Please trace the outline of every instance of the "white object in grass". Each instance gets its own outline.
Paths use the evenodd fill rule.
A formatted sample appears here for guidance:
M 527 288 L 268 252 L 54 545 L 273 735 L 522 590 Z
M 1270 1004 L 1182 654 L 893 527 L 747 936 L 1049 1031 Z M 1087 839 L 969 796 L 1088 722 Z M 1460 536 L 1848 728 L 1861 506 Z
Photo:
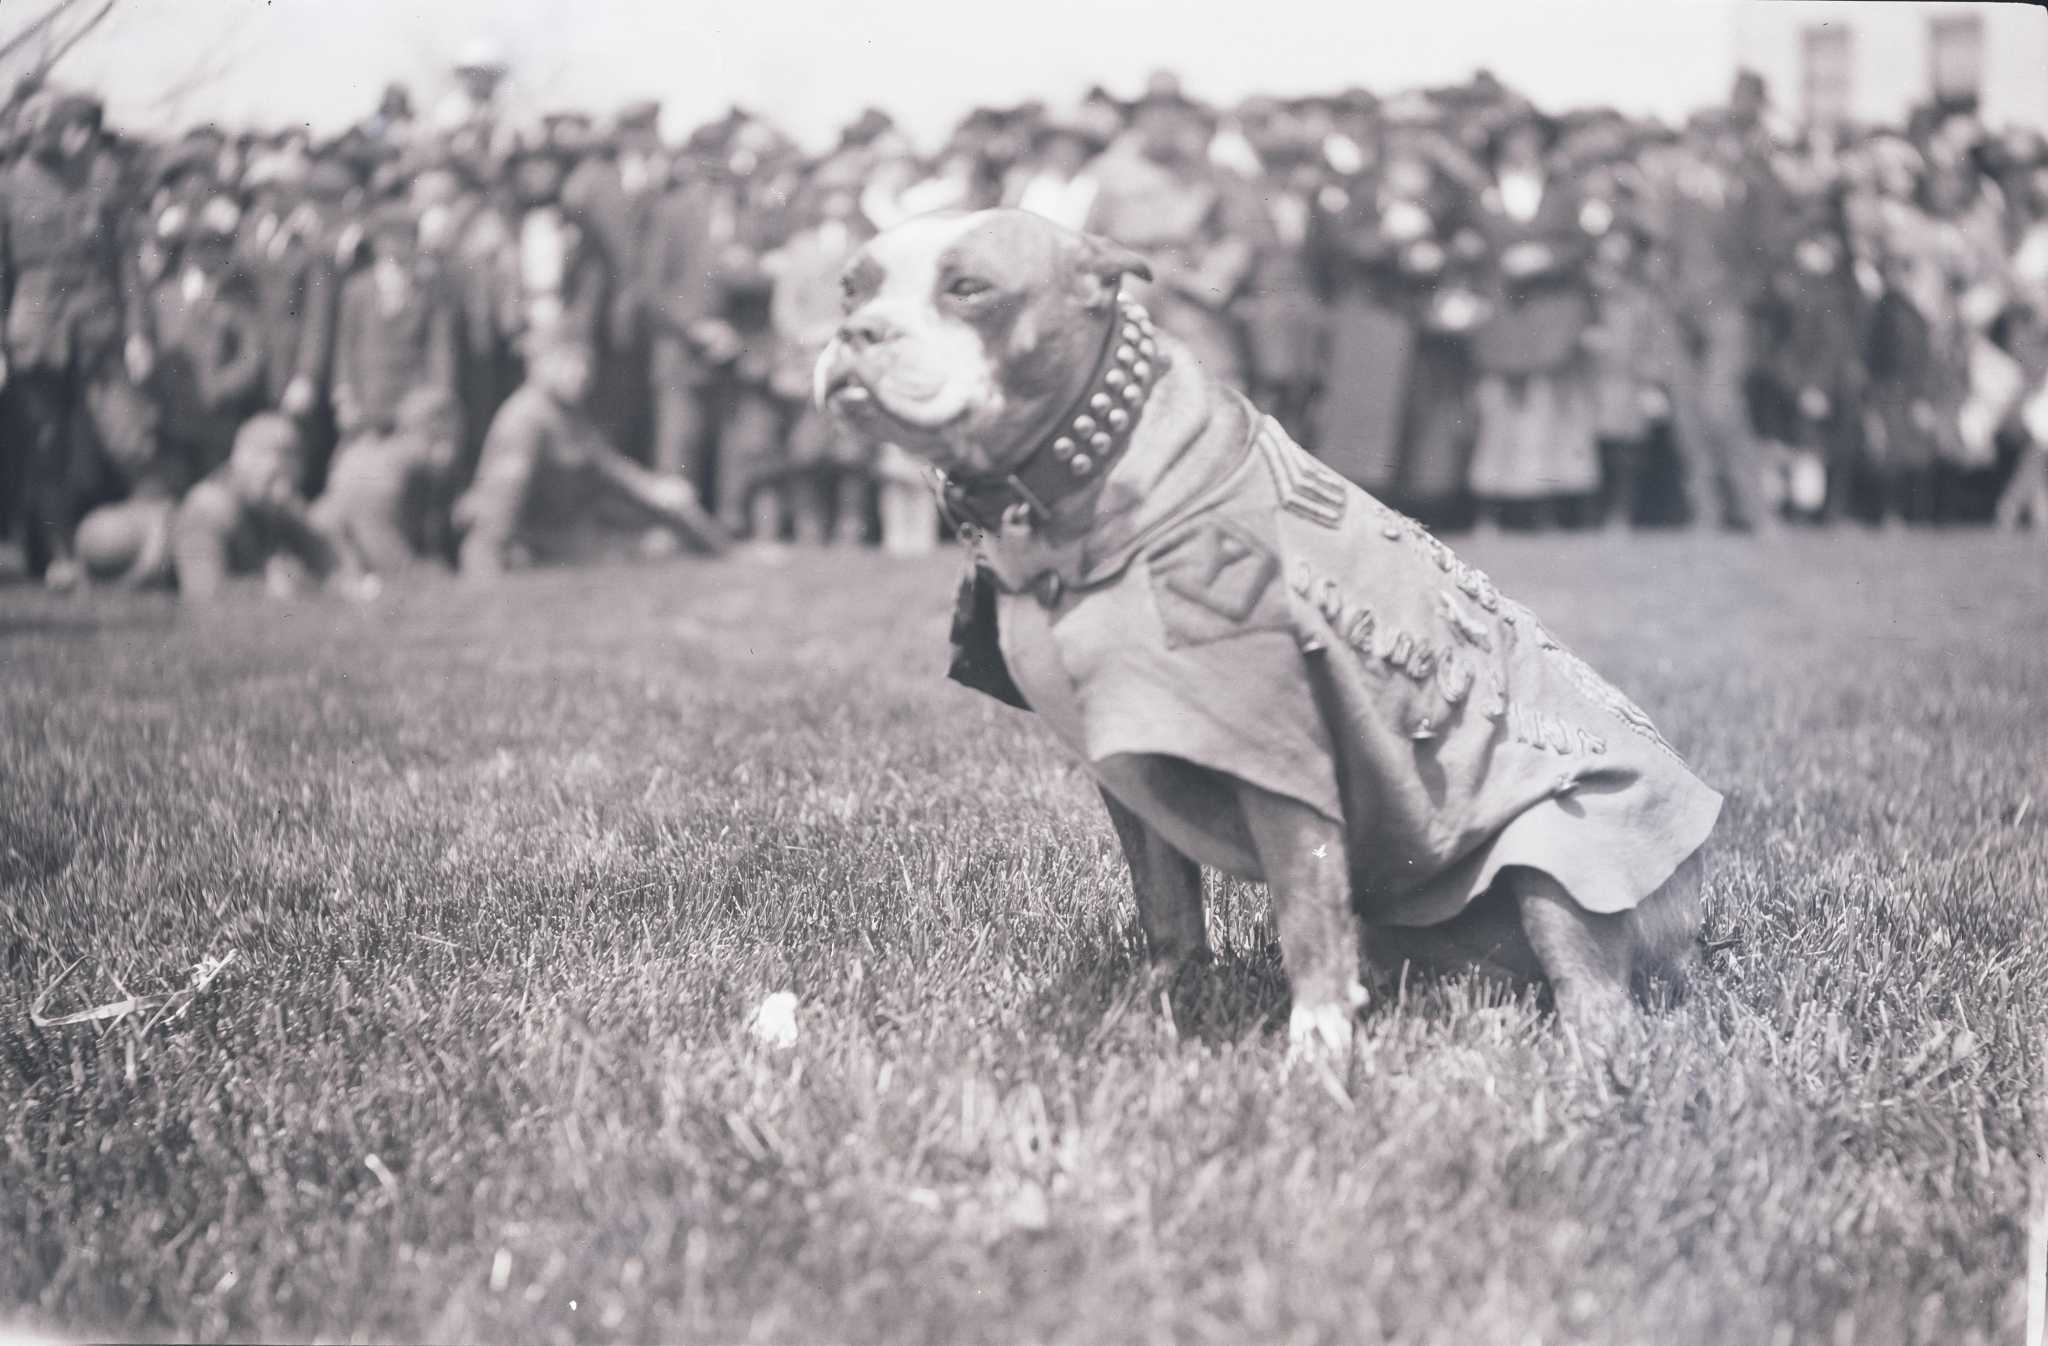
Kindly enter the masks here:
M 767 995 L 754 1012 L 748 1024 L 748 1032 L 763 1045 L 776 1049 L 786 1049 L 796 1045 L 799 1030 L 796 1015 L 798 1001 L 793 992 L 779 991 Z

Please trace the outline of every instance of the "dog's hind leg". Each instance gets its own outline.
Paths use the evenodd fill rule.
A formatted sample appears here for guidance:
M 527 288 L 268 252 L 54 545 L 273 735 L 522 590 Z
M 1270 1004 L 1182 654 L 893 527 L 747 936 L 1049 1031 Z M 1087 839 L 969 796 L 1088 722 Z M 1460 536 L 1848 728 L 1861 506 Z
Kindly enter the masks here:
M 1634 974 L 1652 985 L 1662 998 L 1674 999 L 1684 994 L 1698 956 L 1703 918 L 1703 861 L 1700 851 L 1690 856 L 1658 890 L 1629 913 Z
M 1204 919 L 1202 878 L 1198 864 L 1175 849 L 1166 838 L 1104 788 L 1101 793 L 1130 869 L 1140 925 L 1148 945 L 1148 956 L 1155 981 L 1168 982 L 1189 965 L 1211 960 Z
M 1513 892 L 1523 928 L 1553 992 L 1559 1016 L 1568 1030 L 1596 1049 L 1605 1047 L 1633 1018 L 1630 984 L 1635 960 L 1635 934 L 1631 913 L 1605 914 L 1590 912 L 1579 906 L 1557 880 L 1542 871 L 1517 866 L 1501 874 Z

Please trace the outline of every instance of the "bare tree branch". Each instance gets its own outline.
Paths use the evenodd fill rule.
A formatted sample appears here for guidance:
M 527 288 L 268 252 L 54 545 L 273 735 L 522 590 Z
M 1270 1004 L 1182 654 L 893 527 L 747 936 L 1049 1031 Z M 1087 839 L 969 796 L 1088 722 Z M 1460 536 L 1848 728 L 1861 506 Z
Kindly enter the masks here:
M 40 16 L 0 43 L 0 60 L 4 60 L 33 40 L 67 10 L 73 7 L 80 0 L 58 0 L 57 4 Z
M 120 0 L 103 0 L 98 9 L 87 18 L 52 51 L 39 62 L 37 74 L 38 79 L 46 78 L 52 69 L 103 22 L 117 5 Z M 75 0 L 66 0 L 66 7 Z

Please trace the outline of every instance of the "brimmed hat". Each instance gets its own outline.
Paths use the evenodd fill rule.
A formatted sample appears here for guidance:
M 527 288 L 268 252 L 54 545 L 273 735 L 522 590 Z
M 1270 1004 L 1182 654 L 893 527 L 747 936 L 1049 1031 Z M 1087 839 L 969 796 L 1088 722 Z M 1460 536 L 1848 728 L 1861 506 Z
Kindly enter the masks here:
M 575 109 L 549 111 L 541 115 L 542 133 L 549 145 L 561 152 L 573 154 L 585 152 L 599 140 L 593 118 L 588 113 Z
M 855 120 L 849 123 L 841 132 L 840 143 L 842 147 L 858 147 L 870 144 L 895 127 L 894 119 L 881 109 L 871 106 L 864 109 Z
M 307 199 L 331 203 L 341 201 L 359 185 L 360 179 L 344 165 L 332 160 L 323 159 L 315 161 L 307 171 L 303 186 Z
M 1534 131 L 1540 139 L 1542 152 L 1547 153 L 1557 145 L 1562 128 L 1558 120 L 1524 99 L 1516 99 L 1505 104 L 1493 115 L 1480 119 L 1483 152 L 1488 159 L 1495 158 L 1511 136 L 1520 131 Z
M 1131 105 L 1135 109 L 1161 106 L 1192 110 L 1201 106 L 1187 95 L 1178 76 L 1171 71 L 1159 70 L 1148 76 L 1144 89 Z
M 201 144 L 188 140 L 175 144 L 167 151 L 157 167 L 153 184 L 156 189 L 171 187 L 187 176 L 202 175 L 210 178 L 216 173 L 217 157 Z
M 488 39 L 480 38 L 468 43 L 459 51 L 451 64 L 451 68 L 458 72 L 472 72 L 503 76 L 509 68 L 503 52 Z
M 629 135 L 659 135 L 659 125 L 661 113 L 661 103 L 654 99 L 638 99 L 627 103 L 620 108 L 614 120 L 615 133 L 622 137 Z

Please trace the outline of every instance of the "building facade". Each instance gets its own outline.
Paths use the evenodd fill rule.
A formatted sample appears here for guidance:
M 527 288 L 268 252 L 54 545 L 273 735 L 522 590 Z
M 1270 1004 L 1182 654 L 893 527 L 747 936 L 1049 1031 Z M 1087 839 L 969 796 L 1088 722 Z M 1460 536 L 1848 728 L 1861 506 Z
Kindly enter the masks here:
M 1765 76 L 1779 111 L 1797 121 L 1902 124 L 1916 108 L 1935 102 L 1974 106 L 1991 128 L 2019 125 L 2048 131 L 2048 9 L 2022 4 L 1827 2 L 1823 0 L 1790 0 L 1784 3 L 1743 3 L 1734 8 L 1736 62 Z

